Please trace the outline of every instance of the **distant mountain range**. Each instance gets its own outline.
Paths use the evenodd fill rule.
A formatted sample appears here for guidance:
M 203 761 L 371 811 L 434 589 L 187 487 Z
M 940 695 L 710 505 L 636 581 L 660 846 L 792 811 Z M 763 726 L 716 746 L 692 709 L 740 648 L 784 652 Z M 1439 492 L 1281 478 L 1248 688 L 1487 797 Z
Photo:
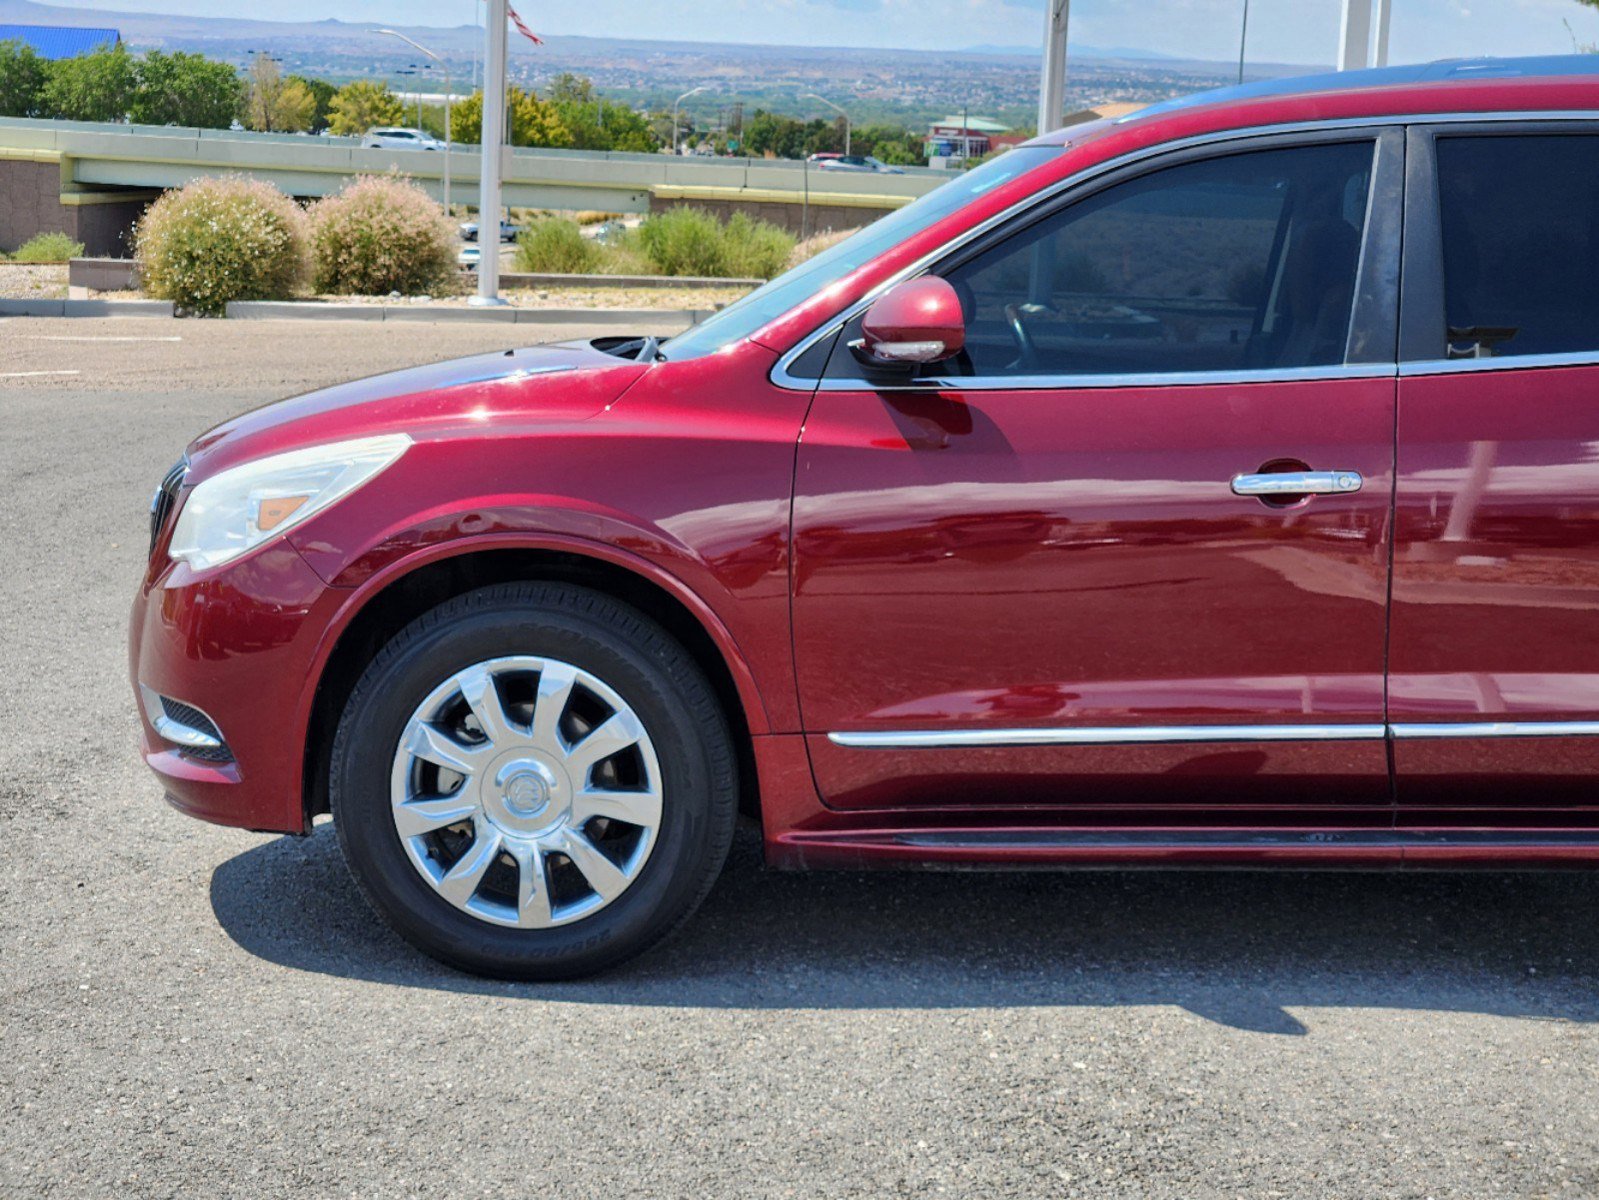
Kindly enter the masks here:
M 511 79 L 523 87 L 542 88 L 561 71 L 586 76 L 606 99 L 648 112 L 667 108 L 692 83 L 702 87 L 682 108 L 708 128 L 737 120 L 739 111 L 764 109 L 809 120 L 832 115 L 810 96 L 822 91 L 846 104 L 856 124 L 887 123 L 915 129 L 958 109 L 1025 129 L 1036 114 L 1039 48 L 1022 45 L 980 44 L 956 51 L 721 43 L 547 34 L 541 47 L 513 35 L 509 40 Z M 376 78 L 403 92 L 442 90 L 442 78 L 430 71 L 418 76 L 419 55 L 399 41 L 375 34 L 376 21 L 276 21 L 244 16 L 194 16 L 98 10 L 26 0 L 0 0 L 0 22 L 117 28 L 131 48 L 195 51 L 242 66 L 260 51 L 276 56 L 286 70 L 335 81 Z M 1071 110 L 1109 103 L 1147 103 L 1226 84 L 1236 77 L 1236 64 L 1188 60 L 1128 47 L 1072 45 L 1066 101 Z M 457 93 L 474 88 L 483 31 L 473 25 L 397 27 L 446 59 Z M 1302 73 L 1308 68 L 1251 62 L 1248 71 L 1253 78 Z
M 117 28 L 131 46 L 205 51 L 208 45 L 224 50 L 273 42 L 316 40 L 329 54 L 373 49 L 372 23 L 355 23 L 332 18 L 319 21 L 280 21 L 230 16 L 210 17 L 92 9 L 40 3 L 35 0 L 0 0 L 0 22 Z M 635 38 L 610 38 L 542 34 L 549 48 L 593 53 L 654 51 L 658 53 L 685 52 L 701 55 L 714 51 L 756 58 L 775 52 L 787 59 L 856 57 L 880 58 L 884 49 L 691 42 Z M 470 58 L 481 31 L 470 25 L 396 27 L 441 52 Z M 1038 58 L 1037 46 L 981 44 L 962 50 L 902 50 L 887 53 L 948 58 L 965 56 Z M 1158 62 L 1179 62 L 1174 56 L 1131 47 L 1102 47 L 1072 44 L 1073 58 Z M 529 43 L 514 37 L 510 41 L 512 54 L 520 55 L 538 52 Z

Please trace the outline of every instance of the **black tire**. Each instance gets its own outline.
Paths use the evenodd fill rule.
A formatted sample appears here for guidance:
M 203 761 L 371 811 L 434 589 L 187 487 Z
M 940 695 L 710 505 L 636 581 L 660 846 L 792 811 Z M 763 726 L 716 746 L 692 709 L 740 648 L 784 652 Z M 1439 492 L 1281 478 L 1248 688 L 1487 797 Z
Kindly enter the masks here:
M 506 979 L 551 980 L 589 975 L 633 957 L 663 939 L 691 915 L 709 891 L 729 852 L 737 809 L 736 761 L 726 718 L 707 679 L 679 643 L 643 613 L 598 592 L 564 584 L 516 583 L 487 587 L 461 595 L 424 614 L 393 637 L 366 668 L 345 706 L 331 753 L 330 800 L 338 840 L 348 866 L 368 901 L 407 941 L 436 959 L 467 972 Z M 429 886 L 409 860 L 393 821 L 389 792 L 390 769 L 401 734 L 414 710 L 440 681 L 473 663 L 513 653 L 556 657 L 592 673 L 626 699 L 648 731 L 661 766 L 663 803 L 656 843 L 632 884 L 606 907 L 570 924 L 543 929 L 517 929 L 485 922 L 453 906 Z

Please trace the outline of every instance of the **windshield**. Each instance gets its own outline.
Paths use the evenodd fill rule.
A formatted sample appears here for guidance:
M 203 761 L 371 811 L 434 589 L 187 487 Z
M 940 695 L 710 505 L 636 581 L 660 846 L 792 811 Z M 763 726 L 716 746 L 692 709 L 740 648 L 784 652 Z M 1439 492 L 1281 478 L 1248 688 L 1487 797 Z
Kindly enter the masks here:
M 869 225 L 843 241 L 772 280 L 662 346 L 663 358 L 682 361 L 708 354 L 752 334 L 820 290 L 838 281 L 891 247 L 937 222 L 982 194 L 1029 171 L 1062 152 L 1061 146 L 1032 146 L 1013 149 L 976 168 L 958 176 L 911 203 Z

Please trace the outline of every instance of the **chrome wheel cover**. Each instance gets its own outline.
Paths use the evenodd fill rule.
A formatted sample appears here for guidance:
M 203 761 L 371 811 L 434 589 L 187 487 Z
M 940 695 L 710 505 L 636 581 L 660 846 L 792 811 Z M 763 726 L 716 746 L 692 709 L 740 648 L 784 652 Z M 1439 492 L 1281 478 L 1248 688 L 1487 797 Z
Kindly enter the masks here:
M 638 878 L 656 841 L 662 814 L 662 776 L 650 736 L 631 707 L 611 688 L 591 673 L 556 659 L 526 655 L 496 658 L 475 664 L 448 677 L 414 710 L 399 739 L 390 776 L 394 827 L 413 866 L 432 889 L 458 909 L 489 923 L 518 928 L 550 928 L 585 918 L 614 901 Z

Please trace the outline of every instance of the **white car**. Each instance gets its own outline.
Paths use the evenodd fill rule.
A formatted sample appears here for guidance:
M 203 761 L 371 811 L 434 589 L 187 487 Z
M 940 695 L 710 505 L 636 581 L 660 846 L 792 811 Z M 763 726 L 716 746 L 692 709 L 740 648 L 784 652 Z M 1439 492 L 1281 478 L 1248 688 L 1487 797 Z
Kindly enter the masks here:
M 363 136 L 361 145 L 366 148 L 406 149 L 439 151 L 444 148 L 443 143 L 422 130 L 414 128 L 380 127 L 371 129 Z
M 887 173 L 892 174 L 905 174 L 902 168 L 886 164 L 872 156 L 839 154 L 817 160 L 816 156 L 812 156 L 816 166 L 826 171 Z

